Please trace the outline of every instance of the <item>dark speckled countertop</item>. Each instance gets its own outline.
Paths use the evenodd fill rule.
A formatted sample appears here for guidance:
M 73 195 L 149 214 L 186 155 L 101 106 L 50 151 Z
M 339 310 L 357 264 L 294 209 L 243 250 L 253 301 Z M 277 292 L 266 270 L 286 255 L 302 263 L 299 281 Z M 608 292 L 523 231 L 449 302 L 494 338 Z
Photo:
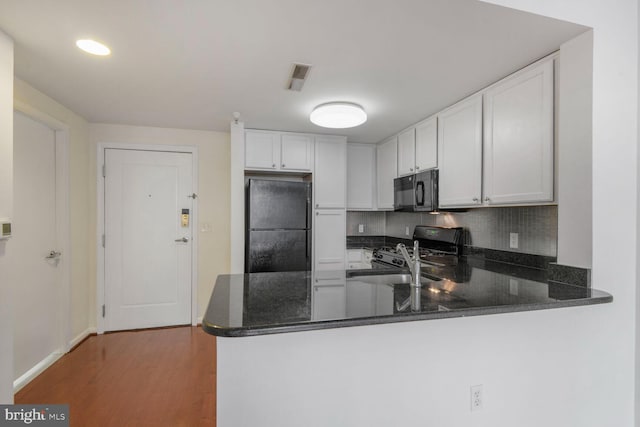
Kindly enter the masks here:
M 452 272 L 422 271 L 432 279 L 424 278 L 420 294 L 419 308 L 399 310 L 411 293 L 405 269 L 262 273 L 218 276 L 202 325 L 205 331 L 215 336 L 234 337 L 422 320 L 561 308 L 612 302 L 612 296 L 605 292 L 590 288 L 548 281 L 545 270 L 518 266 L 471 257 L 463 257 L 459 265 Z

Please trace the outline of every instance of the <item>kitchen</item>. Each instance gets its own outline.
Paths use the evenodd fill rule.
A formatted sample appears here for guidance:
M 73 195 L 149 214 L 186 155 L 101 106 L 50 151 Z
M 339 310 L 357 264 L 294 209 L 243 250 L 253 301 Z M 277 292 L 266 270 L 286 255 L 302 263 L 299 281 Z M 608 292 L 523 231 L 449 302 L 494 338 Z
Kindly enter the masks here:
M 611 10 L 597 8 L 584 10 L 579 6 L 574 5 L 575 12 L 566 11 L 571 8 L 559 6 L 557 11 L 550 6 L 545 10 L 532 4 L 531 10 L 557 17 L 583 22 L 603 32 L 603 38 L 595 38 L 594 73 L 594 178 L 594 243 L 593 286 L 611 292 L 615 298 L 616 314 L 607 310 L 606 319 L 595 311 L 588 320 L 580 318 L 579 322 L 585 321 L 598 337 L 579 335 L 575 337 L 576 346 L 569 352 L 589 366 L 596 361 L 588 361 L 578 356 L 586 352 L 595 358 L 599 353 L 598 348 L 614 347 L 619 349 L 618 356 L 610 355 L 605 356 L 618 375 L 614 375 L 616 386 L 600 375 L 598 381 L 602 386 L 598 390 L 588 387 L 571 401 L 576 405 L 581 398 L 593 402 L 593 396 L 601 396 L 606 405 L 590 405 L 594 413 L 603 407 L 612 408 L 619 418 L 612 419 L 613 424 L 628 425 L 631 417 L 629 407 L 629 389 L 632 385 L 632 379 L 621 380 L 622 374 L 629 375 L 634 371 L 631 360 L 634 351 L 628 347 L 633 345 L 628 339 L 635 330 L 622 319 L 630 319 L 635 306 L 632 288 L 629 284 L 636 275 L 631 266 L 635 266 L 633 243 L 635 236 L 633 232 L 614 236 L 607 234 L 604 227 L 613 218 L 619 223 L 635 223 L 635 207 L 632 202 L 635 196 L 625 200 L 608 193 L 607 188 L 618 188 L 616 195 L 634 192 L 621 183 L 635 182 L 635 152 L 625 145 L 635 138 L 635 130 L 631 130 L 636 117 L 629 117 L 635 109 L 630 107 L 636 94 L 622 93 L 622 86 L 634 78 L 625 74 L 621 77 L 617 74 L 624 69 L 635 70 L 635 52 L 626 59 L 613 55 L 613 46 L 627 46 L 624 37 L 616 32 L 621 24 L 632 18 L 635 26 L 635 15 L 627 10 L 614 11 L 616 19 L 607 18 Z M 563 324 L 574 316 L 564 313 L 545 313 L 545 322 Z M 526 326 L 540 325 L 536 322 L 539 316 L 523 316 L 518 323 L 527 330 Z M 400 218 L 396 223 L 393 215 L 385 227 L 403 229 L 405 224 L 412 224 Z M 605 397 L 607 393 L 617 389 L 622 383 L 622 390 L 615 393 L 622 398 L 620 403 L 614 403 Z M 614 284 L 608 284 L 608 268 L 615 268 L 620 275 Z M 604 243 L 614 243 L 607 247 L 618 247 L 623 251 L 615 257 L 604 247 Z M 611 120 L 616 126 L 607 126 L 607 134 L 604 133 L 604 120 Z M 616 116 L 622 113 L 619 102 L 628 107 L 626 115 Z M 512 337 L 512 344 L 521 344 L 527 340 Z M 610 329 L 605 325 L 616 325 L 614 335 L 609 335 Z M 524 360 L 534 361 L 536 357 L 523 354 Z M 605 175 L 599 167 L 600 164 L 609 166 Z M 77 170 L 83 173 L 90 167 L 95 169 L 95 165 L 90 165 Z M 232 188 L 230 192 L 232 199 L 238 192 Z M 616 167 L 633 162 L 629 168 Z M 95 163 L 95 157 L 87 155 L 91 163 Z M 567 240 L 559 237 L 559 246 Z M 565 232 L 568 228 L 560 227 L 559 233 Z M 536 402 L 546 402 L 546 398 L 541 398 Z M 80 246 L 89 248 L 91 244 L 87 243 Z M 611 48 L 611 55 L 603 53 Z M 615 136 L 609 136 L 612 127 Z M 616 150 L 606 150 L 613 145 Z M 230 239 L 233 251 L 234 239 Z M 231 163 L 232 170 L 238 165 Z M 92 315 L 87 314 L 85 318 L 90 319 Z M 85 205 L 90 207 L 91 203 L 87 201 Z M 238 148 L 234 144 L 230 150 Z M 558 247 L 559 257 L 562 249 Z M 618 175 L 624 173 L 624 179 Z M 574 213 L 576 219 L 580 214 Z M 576 244 L 579 250 L 582 245 Z

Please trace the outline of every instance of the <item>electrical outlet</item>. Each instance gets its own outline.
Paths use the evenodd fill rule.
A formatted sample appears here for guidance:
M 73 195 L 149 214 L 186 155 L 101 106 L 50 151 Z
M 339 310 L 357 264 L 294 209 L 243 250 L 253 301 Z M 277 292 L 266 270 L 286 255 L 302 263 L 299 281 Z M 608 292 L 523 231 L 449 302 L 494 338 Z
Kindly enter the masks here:
M 405 226 L 405 235 L 408 236 L 410 235 L 409 228 L 409 226 Z
M 364 231 L 364 224 L 359 224 L 358 227 L 358 231 L 359 233 L 363 233 Z
M 470 392 L 471 402 L 471 411 L 478 411 L 482 409 L 483 405 L 483 399 L 482 384 L 479 385 L 471 386 Z
M 519 245 L 518 238 L 518 233 L 510 233 L 510 248 L 512 248 L 517 249 Z

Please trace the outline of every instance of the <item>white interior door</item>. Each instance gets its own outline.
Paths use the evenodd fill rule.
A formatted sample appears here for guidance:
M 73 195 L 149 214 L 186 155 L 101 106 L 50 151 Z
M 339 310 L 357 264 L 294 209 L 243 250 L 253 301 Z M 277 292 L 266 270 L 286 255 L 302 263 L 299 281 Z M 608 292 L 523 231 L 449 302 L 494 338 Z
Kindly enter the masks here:
M 61 261 L 56 244 L 56 147 L 55 130 L 16 111 L 14 117 L 14 213 L 12 228 L 12 237 L 8 245 L 7 253 L 10 283 L 14 284 L 13 290 L 14 366 L 14 380 L 19 378 L 49 357 L 62 351 L 61 318 L 59 267 Z M 52 251 L 57 253 L 50 257 Z
M 191 323 L 192 229 L 193 199 L 189 197 L 192 193 L 192 154 L 186 153 L 109 149 L 105 149 L 105 251 L 105 330 L 120 330 L 174 325 Z M 189 215 L 183 223 L 183 213 L 186 209 Z

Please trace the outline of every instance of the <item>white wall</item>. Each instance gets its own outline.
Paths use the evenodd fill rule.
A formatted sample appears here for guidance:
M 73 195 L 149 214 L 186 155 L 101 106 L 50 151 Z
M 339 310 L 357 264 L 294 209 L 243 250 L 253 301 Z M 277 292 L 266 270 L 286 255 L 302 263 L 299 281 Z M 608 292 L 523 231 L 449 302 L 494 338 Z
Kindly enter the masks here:
M 96 259 L 97 199 L 96 191 L 97 177 L 97 143 L 108 143 L 183 145 L 198 147 L 199 162 L 198 167 L 198 216 L 199 224 L 195 224 L 198 231 L 198 320 L 202 317 L 208 303 L 217 274 L 228 274 L 230 266 L 229 210 L 230 200 L 230 137 L 229 133 L 105 124 L 90 124 L 91 149 L 90 160 L 91 203 L 90 208 L 91 225 L 88 237 L 91 243 L 91 258 Z M 95 304 L 96 276 L 96 264 L 91 265 L 92 312 L 91 319 L 92 325 L 96 325 Z M 203 224 L 211 224 L 211 231 L 201 232 Z
M 0 218 L 11 218 L 12 214 L 13 188 L 13 65 L 13 41 L 0 30 Z M 13 403 L 13 341 L 11 305 L 12 297 L 12 284 L 7 282 L 5 260 L 5 253 L 11 249 L 10 242 L 0 242 L 0 381 L 0 403 Z
M 559 169 L 558 196 L 558 242 L 557 255 L 558 263 L 587 268 L 592 267 L 592 78 L 593 44 L 593 31 L 589 31 L 562 45 L 558 63 L 559 88 L 558 137 L 559 141 L 558 154 Z
M 88 176 L 89 144 L 88 122 L 82 117 L 57 102 L 20 79 L 16 78 L 14 82 L 14 101 L 54 120 L 68 126 L 69 142 L 68 154 L 69 180 L 70 253 L 64 254 L 70 265 L 70 299 L 71 316 L 70 335 L 71 339 L 87 334 L 90 326 L 89 311 L 90 284 L 89 275 L 89 267 L 91 263 L 88 237 L 90 220 L 88 208 L 89 204 L 89 180 Z
M 492 0 L 488 2 L 579 23 L 594 28 L 593 75 L 593 258 L 592 285 L 613 293 L 614 303 L 594 311 L 594 315 L 585 318 L 582 326 L 590 331 L 585 343 L 572 350 L 576 365 L 581 365 L 584 371 L 597 375 L 606 370 L 608 376 L 593 378 L 598 387 L 583 404 L 587 413 L 597 418 L 608 417 L 601 425 L 632 426 L 634 422 L 634 401 L 636 311 L 638 212 L 637 200 L 638 166 L 638 72 L 638 6 L 635 0 L 598 1 L 568 0 L 560 2 L 553 0 Z M 558 329 L 554 335 L 567 333 L 571 317 L 557 316 Z M 524 365 L 537 363 L 537 357 L 522 360 Z M 545 392 L 545 384 L 537 383 L 535 389 L 539 392 Z M 620 227 L 622 232 L 610 233 L 611 226 Z M 599 356 L 597 361 L 586 361 L 594 354 Z M 523 344 L 519 339 L 513 345 Z M 558 377 L 563 378 L 562 372 L 558 372 Z

